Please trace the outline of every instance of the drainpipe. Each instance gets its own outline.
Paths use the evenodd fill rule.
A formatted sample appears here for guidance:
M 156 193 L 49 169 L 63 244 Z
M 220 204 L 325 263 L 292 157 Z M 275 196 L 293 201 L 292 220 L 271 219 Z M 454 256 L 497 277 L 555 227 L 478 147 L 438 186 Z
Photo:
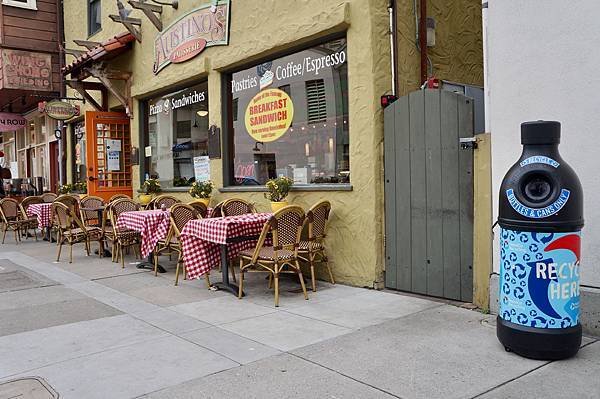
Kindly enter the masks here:
M 420 0 L 420 16 L 418 29 L 419 33 L 420 60 L 420 68 L 421 84 L 426 83 L 428 76 L 428 65 L 427 42 L 427 30 L 426 26 L 427 10 L 427 0 Z
M 57 3 L 58 29 L 59 51 L 60 85 L 60 97 L 62 98 L 66 97 L 66 88 L 64 78 L 62 74 L 62 69 L 65 64 L 65 52 L 61 49 L 65 49 L 65 43 L 63 1 L 59 0 Z M 64 128 L 64 121 L 58 121 L 58 127 L 61 131 L 61 138 L 59 142 L 59 184 L 62 185 L 66 184 L 67 180 L 66 173 L 66 154 L 68 135 Z
M 393 96 L 397 95 L 398 84 L 397 73 L 397 29 L 396 6 L 396 0 L 389 0 L 388 4 L 389 22 L 389 29 L 391 56 L 391 80 L 392 88 L 391 92 Z
M 490 132 L 490 99 L 489 76 L 489 59 L 487 38 L 488 38 L 487 28 L 488 24 L 488 0 L 482 0 L 482 29 L 483 59 L 484 81 L 484 103 L 485 125 L 485 132 Z

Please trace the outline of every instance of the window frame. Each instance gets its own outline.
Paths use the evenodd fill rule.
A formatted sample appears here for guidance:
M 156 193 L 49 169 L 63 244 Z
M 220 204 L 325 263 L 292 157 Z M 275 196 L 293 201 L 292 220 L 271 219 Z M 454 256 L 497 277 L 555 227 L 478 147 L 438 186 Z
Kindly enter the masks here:
M 138 106 L 138 114 L 140 119 L 139 130 L 139 169 L 140 189 L 144 182 L 146 173 L 149 173 L 150 163 L 145 155 L 145 149 L 149 144 L 149 102 L 158 97 L 162 97 L 181 90 L 199 85 L 205 82 L 210 86 L 208 75 L 204 74 L 189 82 L 177 84 L 171 87 L 164 86 L 161 90 L 147 95 L 139 99 Z M 184 187 L 169 187 L 163 188 L 162 192 L 185 192 L 189 191 L 189 186 Z M 208 87 L 207 91 L 208 101 L 208 107 L 210 110 L 210 96 Z
M 2 5 L 32 10 L 37 11 L 37 0 L 25 0 L 28 2 L 26 3 L 25 3 L 13 0 L 2 0 Z
M 92 31 L 92 14 L 91 16 L 92 4 L 94 2 L 98 2 L 98 4 L 100 8 L 100 12 L 101 14 L 102 3 L 101 5 L 101 0 L 87 0 L 87 30 L 88 38 L 91 37 L 96 34 L 102 30 L 102 23 L 100 23 L 98 29 L 94 31 Z
M 221 93 L 220 93 L 222 112 L 221 124 L 222 128 L 221 138 L 222 142 L 222 159 L 223 187 L 218 190 L 221 192 L 263 192 L 267 189 L 263 186 L 244 186 L 234 185 L 234 172 L 233 161 L 235 156 L 234 151 L 234 133 L 232 112 L 233 96 L 231 89 L 231 83 L 232 75 L 236 73 L 268 61 L 292 55 L 335 40 L 344 39 L 348 40 L 347 31 L 340 32 L 323 36 L 300 45 L 292 46 L 285 50 L 273 54 L 267 57 L 262 57 L 256 60 L 246 62 L 234 68 L 226 70 L 221 73 Z M 293 185 L 291 191 L 352 191 L 353 187 L 351 182 L 347 183 L 311 183 L 298 186 Z M 350 90 L 348 90 L 348 97 L 350 97 Z M 350 81 L 350 75 L 346 78 Z M 351 87 L 350 82 L 347 87 Z M 347 114 L 351 114 L 350 109 Z

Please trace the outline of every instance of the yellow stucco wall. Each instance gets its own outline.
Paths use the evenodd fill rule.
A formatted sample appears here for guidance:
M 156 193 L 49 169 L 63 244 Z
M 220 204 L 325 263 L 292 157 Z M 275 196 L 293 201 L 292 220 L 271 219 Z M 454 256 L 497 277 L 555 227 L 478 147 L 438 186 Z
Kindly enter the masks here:
M 439 79 L 468 84 L 483 86 L 483 53 L 481 7 L 481 0 L 427 0 L 427 16 L 436 19 L 436 45 L 428 48 L 428 54 L 433 66 L 433 75 Z M 399 96 L 404 95 L 418 89 L 420 84 L 420 53 L 415 44 L 417 28 L 414 13 L 414 6 L 416 2 L 418 16 L 419 0 L 397 0 L 398 8 L 398 66 Z
M 203 77 L 209 77 L 209 122 L 221 127 L 221 73 L 241 64 L 274 56 L 290 46 L 297 46 L 332 33 L 347 32 L 348 46 L 349 107 L 351 175 L 353 191 L 323 192 L 292 192 L 289 200 L 306 208 L 322 199 L 330 199 L 333 209 L 327 242 L 335 276 L 338 281 L 361 286 L 373 286 L 374 281 L 382 281 L 383 260 L 382 235 L 383 201 L 381 148 L 383 132 L 383 123 L 378 96 L 389 89 L 389 45 L 386 37 L 387 13 L 386 0 L 370 0 L 333 1 L 309 0 L 295 1 L 265 0 L 258 8 L 254 2 L 239 1 L 231 2 L 230 45 L 210 48 L 194 59 L 182 64 L 168 66 L 155 77 L 152 72 L 153 58 L 153 40 L 158 32 L 143 15 L 143 42 L 135 44 L 130 52 L 111 65 L 133 72 L 132 94 L 137 98 L 142 98 L 176 85 Z M 65 0 L 65 29 L 68 47 L 73 48 L 72 39 L 86 39 L 85 12 L 80 0 Z M 122 31 L 124 27 L 104 18 L 118 11 L 113 2 L 103 2 L 103 29 L 89 40 L 102 41 Z M 261 193 L 216 193 L 213 202 L 233 196 L 246 198 L 256 203 L 258 209 L 266 211 L 270 206 Z M 166 6 L 162 17 L 164 25 L 204 2 L 181 2 L 178 11 Z M 139 146 L 139 120 L 136 100 L 132 122 L 132 141 L 134 146 Z M 212 160 L 211 174 L 218 187 L 222 186 L 222 160 Z M 177 193 L 180 197 L 189 198 L 187 193 Z M 277 14 L 276 22 L 269 18 Z M 134 184 L 139 184 L 139 178 L 134 178 Z M 117 104 L 111 99 L 111 106 Z
M 289 201 L 307 208 L 321 199 L 332 201 L 332 214 L 327 242 L 334 275 L 338 281 L 359 286 L 380 286 L 383 279 L 383 118 L 379 100 L 380 95 L 390 90 L 390 75 L 387 0 L 262 0 L 259 7 L 254 1 L 232 1 L 229 45 L 209 48 L 197 57 L 185 63 L 169 65 L 156 76 L 152 73 L 153 59 L 153 41 L 157 33 L 153 25 L 137 10 L 131 15 L 142 19 L 142 43 L 135 43 L 132 50 L 110 64 L 114 67 L 133 72 L 132 94 L 135 98 L 131 128 L 133 145 L 139 147 L 139 117 L 138 100 L 179 85 L 206 77 L 209 83 L 209 123 L 221 127 L 221 74 L 243 64 L 277 56 L 287 48 L 304 44 L 333 33 L 346 32 L 347 40 L 349 94 L 350 160 L 352 191 L 335 191 L 291 192 Z M 414 20 L 411 0 L 399 0 L 399 50 L 401 88 L 406 92 L 418 87 L 418 55 L 414 46 Z M 77 48 L 72 39 L 87 39 L 86 12 L 81 0 L 64 0 L 67 48 Z M 102 1 L 103 29 L 88 40 L 103 41 L 125 30 L 123 26 L 108 19 L 108 15 L 117 13 L 115 1 Z M 162 21 L 165 27 L 175 19 L 207 1 L 180 1 L 179 10 L 163 7 Z M 254 202 L 259 210 L 268 211 L 269 205 L 260 192 L 248 193 L 215 193 L 213 204 L 227 197 L 242 197 Z M 460 48 L 450 46 L 439 51 L 441 62 L 451 64 L 464 55 Z M 222 186 L 222 160 L 211 160 L 211 175 L 218 188 Z M 461 67 L 451 66 L 443 78 L 465 82 Z M 139 187 L 139 168 L 134 167 L 134 185 Z M 109 106 L 119 105 L 111 95 Z M 184 199 L 190 199 L 187 193 L 176 193 Z M 480 43 L 474 43 L 475 53 L 480 50 Z M 449 21 L 458 23 L 459 18 L 452 16 Z M 457 0 L 452 3 L 468 3 L 468 0 Z M 452 29 L 463 29 L 452 24 Z M 438 40 L 443 43 L 440 32 Z

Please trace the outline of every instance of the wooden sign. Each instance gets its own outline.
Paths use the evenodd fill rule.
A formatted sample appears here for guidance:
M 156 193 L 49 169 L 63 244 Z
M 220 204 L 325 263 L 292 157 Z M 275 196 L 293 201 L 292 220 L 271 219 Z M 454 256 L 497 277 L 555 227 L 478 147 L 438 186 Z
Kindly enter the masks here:
M 67 120 L 71 118 L 80 114 L 80 110 L 79 106 L 57 100 L 53 100 L 49 102 L 39 102 L 38 107 L 39 112 L 44 113 L 49 117 L 56 120 Z
M 214 5 L 208 4 L 195 9 L 181 17 L 158 34 L 154 43 L 154 65 L 153 70 L 155 75 L 171 63 L 183 62 L 193 58 L 199 54 L 207 47 L 228 44 L 230 0 L 219 0 Z
M 0 132 L 9 131 L 13 131 L 22 128 L 26 126 L 27 122 L 25 118 L 19 114 L 10 113 L 6 113 L 2 112 L 0 115 Z
M 51 55 L 49 54 L 7 49 L 2 49 L 2 88 L 11 89 L 31 90 L 42 91 L 52 91 L 52 64 Z

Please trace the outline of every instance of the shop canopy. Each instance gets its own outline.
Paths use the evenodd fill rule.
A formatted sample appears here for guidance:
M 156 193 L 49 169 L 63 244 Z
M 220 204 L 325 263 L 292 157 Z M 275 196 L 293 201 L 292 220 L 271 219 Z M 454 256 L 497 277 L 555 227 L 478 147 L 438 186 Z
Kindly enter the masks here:
M 72 50 L 65 50 L 77 57 L 71 63 L 62 68 L 63 75 L 71 74 L 71 79 L 65 81 L 69 86 L 76 90 L 98 111 L 108 111 L 107 91 L 111 92 L 123 105 L 127 114 L 131 116 L 131 106 L 130 85 L 131 73 L 126 71 L 120 71 L 109 68 L 107 62 L 130 50 L 135 38 L 130 32 L 123 32 L 104 42 L 94 42 L 83 40 L 74 40 L 75 44 L 85 47 L 88 51 Z M 89 90 L 102 92 L 102 104 L 98 103 L 88 92 Z M 120 91 L 113 83 L 114 80 L 125 81 L 125 92 Z M 100 82 L 85 81 L 88 77 L 94 77 Z

